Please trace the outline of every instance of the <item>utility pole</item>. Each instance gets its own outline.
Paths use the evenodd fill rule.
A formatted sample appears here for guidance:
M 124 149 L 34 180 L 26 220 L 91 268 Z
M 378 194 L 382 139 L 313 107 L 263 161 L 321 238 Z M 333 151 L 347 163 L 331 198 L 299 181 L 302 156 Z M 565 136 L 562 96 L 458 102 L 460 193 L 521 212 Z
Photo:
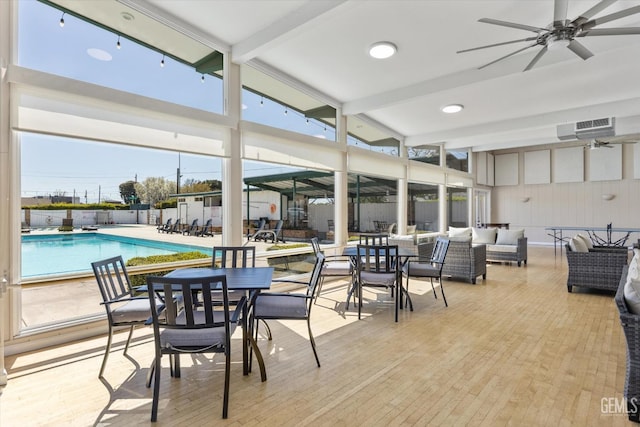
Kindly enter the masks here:
M 177 178 L 176 183 L 177 181 L 176 188 L 176 194 L 180 194 L 180 180 L 181 176 L 180 171 L 180 154 L 179 152 L 178 163 L 177 174 Z
M 100 203 L 101 199 L 101 187 L 99 184 L 98 200 L 98 204 Z

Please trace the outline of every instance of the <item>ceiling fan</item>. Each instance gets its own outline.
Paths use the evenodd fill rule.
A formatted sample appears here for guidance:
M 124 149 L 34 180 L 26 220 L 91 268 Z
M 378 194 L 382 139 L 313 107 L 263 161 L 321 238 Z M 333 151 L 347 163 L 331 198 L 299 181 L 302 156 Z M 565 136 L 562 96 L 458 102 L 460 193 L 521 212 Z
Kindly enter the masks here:
M 585 148 L 593 149 L 602 148 L 613 148 L 613 145 L 622 144 L 627 144 L 636 143 L 640 141 L 640 135 L 638 134 L 631 135 L 621 136 L 603 139 L 594 139 L 587 144 L 586 144 Z
M 640 35 L 640 27 L 604 28 L 595 28 L 596 26 L 634 14 L 640 13 L 640 6 L 636 6 L 595 19 L 591 18 L 618 0 L 603 0 L 571 21 L 567 19 L 568 0 L 554 0 L 554 21 L 545 28 L 532 26 L 489 18 L 480 18 L 479 22 L 525 30 L 533 32 L 535 36 L 488 45 L 457 51 L 457 53 L 463 53 L 493 47 L 522 42 L 533 41 L 533 43 L 479 67 L 482 69 L 530 48 L 538 46 L 542 47 L 523 71 L 531 70 L 535 65 L 549 49 L 566 46 L 571 51 L 584 60 L 594 55 L 575 38 L 583 37 L 615 35 Z

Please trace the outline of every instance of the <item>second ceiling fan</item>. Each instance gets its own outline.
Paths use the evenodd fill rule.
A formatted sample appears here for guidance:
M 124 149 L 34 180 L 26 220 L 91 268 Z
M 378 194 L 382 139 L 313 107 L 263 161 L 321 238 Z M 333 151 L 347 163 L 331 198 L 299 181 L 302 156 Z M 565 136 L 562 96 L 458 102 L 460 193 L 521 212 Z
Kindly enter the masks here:
M 602 24 L 635 14 L 640 12 L 640 6 L 636 6 L 594 19 L 591 18 L 618 0 L 603 0 L 571 21 L 567 19 L 568 0 L 554 0 L 554 15 L 553 22 L 545 28 L 487 18 L 480 18 L 479 22 L 519 29 L 536 33 L 535 36 L 477 47 L 458 51 L 457 53 L 468 52 L 493 47 L 523 42 L 534 42 L 526 46 L 479 67 L 481 69 L 528 49 L 538 46 L 542 47 L 523 71 L 531 70 L 551 46 L 558 45 L 565 46 L 585 61 L 594 54 L 576 39 L 582 37 L 617 35 L 640 35 L 640 27 L 602 28 L 594 28 Z

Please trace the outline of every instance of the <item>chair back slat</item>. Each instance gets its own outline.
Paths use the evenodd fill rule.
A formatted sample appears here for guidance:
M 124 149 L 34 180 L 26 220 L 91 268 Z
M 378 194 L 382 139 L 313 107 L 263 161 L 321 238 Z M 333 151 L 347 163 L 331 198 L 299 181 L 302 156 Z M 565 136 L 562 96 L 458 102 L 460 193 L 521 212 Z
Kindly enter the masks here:
M 129 278 L 121 255 L 107 259 L 91 263 L 94 273 L 103 301 L 111 301 L 132 295 L 132 290 Z
M 363 245 L 361 244 L 357 246 L 358 254 L 357 260 L 358 264 L 358 270 L 376 273 L 388 273 L 395 272 L 396 261 L 398 254 L 398 245 Z
M 237 247 L 223 246 L 213 247 L 212 268 L 238 268 L 255 267 L 255 246 L 243 246 Z
M 360 244 L 369 245 L 388 245 L 388 234 L 384 233 L 364 233 L 359 235 Z
M 449 240 L 442 238 L 437 238 L 436 242 L 434 246 L 431 258 L 431 263 L 437 263 L 441 268 L 444 264 L 449 245 Z

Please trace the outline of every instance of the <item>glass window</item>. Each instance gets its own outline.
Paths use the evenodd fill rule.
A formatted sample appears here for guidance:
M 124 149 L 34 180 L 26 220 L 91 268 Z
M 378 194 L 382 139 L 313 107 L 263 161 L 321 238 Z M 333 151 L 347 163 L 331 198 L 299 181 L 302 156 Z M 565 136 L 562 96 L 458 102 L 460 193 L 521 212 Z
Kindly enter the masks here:
M 390 226 L 397 222 L 397 180 L 349 173 L 348 178 L 348 230 L 356 232 L 387 232 Z
M 416 232 L 427 232 L 439 230 L 439 198 L 438 185 L 432 184 L 412 183 L 408 183 L 408 194 L 407 225 L 416 225 Z
M 39 1 L 19 1 L 19 15 L 18 62 L 21 66 L 136 94 L 216 113 L 222 114 L 222 80 L 216 75 L 208 74 L 204 76 L 196 71 L 194 67 L 132 41 L 121 35 L 94 25 L 69 14 L 64 15 L 65 27 L 58 25 L 62 12 Z
M 466 188 L 451 187 L 447 187 L 448 207 L 448 225 L 455 227 L 468 227 L 468 214 L 469 210 L 468 199 L 468 192 Z
M 408 157 L 409 159 L 434 165 L 439 166 L 440 164 L 440 146 L 434 145 L 423 145 L 425 146 L 409 147 L 407 149 Z
M 466 172 L 469 172 L 469 166 L 468 162 L 469 158 L 469 150 L 446 150 L 446 157 L 447 167 L 453 169 Z
M 354 116 L 347 119 L 347 128 L 348 132 L 347 139 L 347 144 L 372 151 L 386 154 L 392 156 L 398 157 L 400 154 L 399 148 L 400 144 L 398 139 L 393 137 L 369 123 L 369 121 L 359 117 Z

